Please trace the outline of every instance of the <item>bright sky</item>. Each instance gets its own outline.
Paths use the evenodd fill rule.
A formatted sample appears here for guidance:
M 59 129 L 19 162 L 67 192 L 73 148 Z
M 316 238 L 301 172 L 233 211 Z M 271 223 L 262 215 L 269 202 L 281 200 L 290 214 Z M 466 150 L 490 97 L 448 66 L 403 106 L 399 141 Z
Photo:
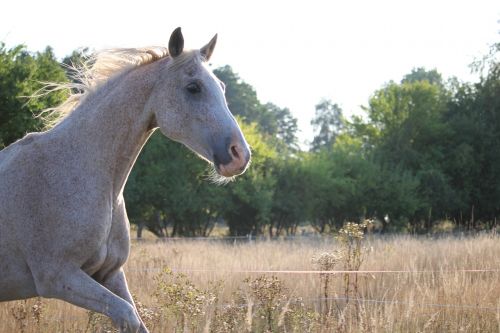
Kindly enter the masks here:
M 229 64 L 247 82 L 254 86 L 262 102 L 272 102 L 282 107 L 288 107 L 299 120 L 300 139 L 311 141 L 313 136 L 309 123 L 314 114 L 314 106 L 323 98 L 328 98 L 341 105 L 347 115 L 360 113 L 359 105 L 366 105 L 371 94 L 389 80 L 398 81 L 414 67 L 436 68 L 446 78 L 454 75 L 465 82 L 477 79 L 470 74 L 468 64 L 488 51 L 488 45 L 500 41 L 500 0 L 476 0 L 472 1 L 438 0 L 405 1 L 401 0 L 299 1 L 256 0 L 248 1 L 229 0 L 153 1 L 54 1 L 24 0 L 3 2 L 0 13 L 0 40 L 11 46 L 23 43 L 31 50 L 42 50 L 47 45 L 51 45 L 60 59 L 78 47 L 88 46 L 93 49 L 116 47 L 136 47 L 167 44 L 170 33 L 178 26 L 182 27 L 187 47 L 198 48 L 205 44 L 215 33 L 219 33 L 218 44 L 212 60 L 214 66 Z

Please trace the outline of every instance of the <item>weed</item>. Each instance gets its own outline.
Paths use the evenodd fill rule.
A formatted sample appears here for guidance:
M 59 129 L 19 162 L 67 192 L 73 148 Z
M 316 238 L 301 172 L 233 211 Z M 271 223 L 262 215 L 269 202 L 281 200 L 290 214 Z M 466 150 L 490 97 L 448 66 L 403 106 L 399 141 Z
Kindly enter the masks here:
M 323 252 L 312 257 L 312 261 L 313 265 L 320 271 L 328 271 L 333 270 L 338 263 L 342 260 L 343 256 L 341 251 L 337 250 L 331 252 Z M 333 275 L 328 273 L 321 273 L 320 277 L 322 288 L 322 295 L 323 299 L 321 312 L 324 320 L 331 314 L 332 309 L 329 303 L 329 285 L 330 281 L 333 277 Z
M 36 303 L 32 305 L 31 310 L 32 316 L 38 326 L 40 326 L 42 319 L 44 310 L 42 298 L 38 297 L 37 297 L 35 302 Z
M 245 319 L 246 305 L 237 304 L 232 302 L 229 304 L 224 304 L 219 307 L 217 307 L 217 311 L 214 312 L 213 320 L 212 320 L 209 331 L 212 333 L 226 333 L 237 332 L 239 327 L 241 327 Z
M 287 289 L 284 285 L 284 283 L 275 276 L 267 276 L 263 275 L 254 279 L 247 278 L 244 281 L 250 289 L 252 295 L 256 306 L 256 314 L 258 318 L 264 320 L 266 331 L 273 332 L 276 325 L 276 320 L 280 310 L 287 298 L 285 293 Z
M 140 301 L 139 301 L 137 296 L 133 295 L 133 298 L 135 301 L 136 308 L 139 315 L 142 320 L 146 326 L 147 327 L 151 329 L 157 326 L 160 320 L 161 315 L 157 309 L 158 308 L 149 307 L 145 305 Z
M 343 269 L 347 271 L 358 271 L 360 268 L 365 258 L 365 252 L 366 248 L 362 246 L 362 241 L 364 237 L 364 232 L 369 225 L 373 223 L 371 220 L 365 220 L 361 223 L 348 222 L 340 229 L 336 238 L 339 242 L 341 246 L 340 252 L 342 257 Z M 344 276 L 344 295 L 348 302 L 350 297 L 357 297 L 359 294 L 359 287 L 358 274 L 345 273 Z
M 119 331 L 114 328 L 112 321 L 108 317 L 96 312 L 92 311 L 87 311 L 87 318 L 88 316 L 87 325 L 84 333 L 116 333 Z
M 500 248 L 499 236 L 488 234 L 471 237 L 439 237 L 386 236 L 367 239 L 362 228 L 346 225 L 346 230 L 338 236 L 347 239 L 331 243 L 332 239 L 325 237 L 322 241 L 260 242 L 249 244 L 229 244 L 213 242 L 175 242 L 177 257 L 172 256 L 171 244 L 142 242 L 134 245 L 126 267 L 129 284 L 138 295 L 134 297 L 138 311 L 151 333 L 170 332 L 208 333 L 253 332 L 262 333 L 270 330 L 277 333 L 384 332 L 499 332 L 500 325 L 498 272 L 466 273 L 462 269 L 498 269 Z M 0 332 L 45 333 L 50 332 L 101 333 L 114 331 L 110 321 L 101 315 L 86 312 L 60 300 L 31 300 L 0 303 Z M 364 279 L 360 273 L 358 283 L 352 273 L 348 281 L 343 274 L 329 274 L 327 288 L 329 310 L 325 313 L 324 299 L 326 278 L 320 274 L 278 275 L 273 284 L 271 277 L 256 283 L 258 275 L 244 281 L 244 276 L 233 271 L 256 270 L 308 270 L 313 266 L 319 270 L 335 270 L 372 268 L 382 270 L 424 271 L 426 273 L 377 274 L 376 278 Z M 183 279 L 172 273 L 158 275 L 157 268 L 171 265 L 183 269 L 195 267 L 210 270 L 211 274 L 192 272 Z M 178 284 L 167 294 L 174 295 L 177 289 L 179 304 L 155 295 L 167 292 L 158 286 L 161 282 L 169 285 Z M 267 305 L 259 299 L 258 293 L 275 300 Z M 318 252 L 318 247 L 333 244 L 326 251 Z M 273 290 L 281 288 L 281 292 L 265 291 L 264 285 Z M 196 295 L 201 295 L 207 299 L 196 301 Z M 210 281 L 224 280 L 217 285 Z M 346 288 L 349 301 L 345 304 Z M 199 314 L 191 317 L 191 312 Z
M 15 303 L 14 307 L 12 307 L 10 312 L 13 317 L 15 320 L 16 326 L 18 330 L 18 332 L 23 333 L 24 333 L 26 328 L 28 325 L 28 317 L 27 302 L 28 301 L 24 300 L 23 301 L 19 301 Z
M 306 333 L 318 332 L 322 325 L 322 316 L 317 312 L 311 309 L 307 308 L 301 297 L 296 299 L 290 302 L 288 310 L 284 318 L 285 320 L 285 327 L 289 328 L 289 332 Z
M 201 290 L 194 285 L 185 274 L 175 273 L 171 270 L 167 268 L 156 277 L 157 286 L 155 296 L 161 309 L 168 315 L 172 315 L 176 323 L 176 326 L 183 330 L 190 329 L 193 331 L 204 317 L 209 306 L 214 303 L 216 297 L 212 292 Z

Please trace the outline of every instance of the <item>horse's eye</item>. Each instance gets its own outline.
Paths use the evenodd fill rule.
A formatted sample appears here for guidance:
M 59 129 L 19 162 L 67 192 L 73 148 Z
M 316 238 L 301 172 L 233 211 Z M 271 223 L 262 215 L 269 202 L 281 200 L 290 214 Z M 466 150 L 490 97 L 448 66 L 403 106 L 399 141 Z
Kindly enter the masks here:
M 195 82 L 192 82 L 186 86 L 187 91 L 192 94 L 200 93 L 201 92 L 201 88 L 199 84 Z

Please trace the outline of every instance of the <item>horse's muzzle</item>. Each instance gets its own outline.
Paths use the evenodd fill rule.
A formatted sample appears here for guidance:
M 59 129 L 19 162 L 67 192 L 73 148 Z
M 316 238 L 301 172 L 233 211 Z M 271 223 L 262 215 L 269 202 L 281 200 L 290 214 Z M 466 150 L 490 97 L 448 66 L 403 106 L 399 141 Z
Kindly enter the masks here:
M 238 175 L 243 173 L 246 169 L 249 163 L 251 154 L 247 144 L 244 140 L 231 140 L 230 142 L 222 152 L 216 152 L 214 155 L 214 162 L 217 170 L 219 174 L 225 177 L 230 177 Z

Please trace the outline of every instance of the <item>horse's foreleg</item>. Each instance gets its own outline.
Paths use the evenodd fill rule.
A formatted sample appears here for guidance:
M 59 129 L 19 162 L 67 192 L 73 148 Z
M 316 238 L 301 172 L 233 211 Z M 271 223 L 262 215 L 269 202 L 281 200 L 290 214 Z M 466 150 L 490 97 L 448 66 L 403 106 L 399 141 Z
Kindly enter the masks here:
M 147 333 L 149 332 L 146 327 L 139 315 L 136 307 L 130 292 L 128 286 L 125 275 L 122 268 L 108 276 L 104 282 L 103 280 L 103 285 L 117 295 L 124 299 L 132 305 L 136 310 L 137 315 L 141 321 L 141 326 L 139 330 L 140 333 Z
M 116 326 L 124 333 L 137 333 L 141 325 L 141 322 L 133 305 L 116 295 L 93 279 L 80 269 L 66 269 L 52 270 L 53 273 L 49 273 L 46 264 L 44 268 L 38 271 L 32 269 L 38 294 L 43 297 L 54 298 L 60 299 L 95 312 L 101 313 L 111 318 Z

